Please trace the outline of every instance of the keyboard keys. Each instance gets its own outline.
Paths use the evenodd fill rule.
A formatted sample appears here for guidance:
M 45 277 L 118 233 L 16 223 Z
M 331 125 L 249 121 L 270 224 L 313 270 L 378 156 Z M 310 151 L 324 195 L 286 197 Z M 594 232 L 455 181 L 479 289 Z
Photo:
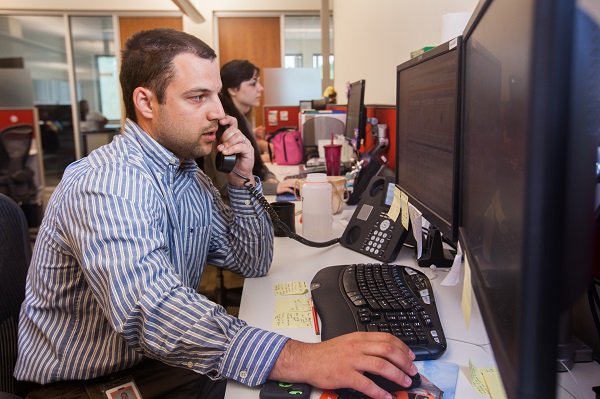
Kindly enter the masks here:
M 356 306 L 365 306 L 357 312 L 359 322 L 365 326 L 366 331 L 373 332 L 389 332 L 400 338 L 408 345 L 428 345 L 431 340 L 440 343 L 438 332 L 434 330 L 429 331 L 434 325 L 433 321 L 428 312 L 424 310 L 424 306 L 431 306 L 433 297 L 431 287 L 428 279 L 414 270 L 407 268 L 410 272 L 404 273 L 403 267 L 383 264 L 360 264 L 346 267 L 343 277 L 343 285 L 347 295 Z
M 323 334 L 326 339 L 348 332 L 354 327 L 359 331 L 392 333 L 411 348 L 416 355 L 416 360 L 438 359 L 446 351 L 446 342 L 437 311 L 434 294 L 431 283 L 425 274 L 413 268 L 397 265 L 362 263 L 360 264 L 332 266 L 330 270 L 340 270 L 334 275 L 329 272 L 327 279 L 322 281 L 318 274 L 313 280 L 323 285 L 324 281 L 331 283 L 330 287 L 338 289 L 343 301 L 334 300 L 329 290 L 327 295 L 319 296 L 319 289 L 314 297 L 323 325 Z M 344 304 L 349 305 L 351 322 L 344 321 Z M 338 330 L 339 325 L 345 326 Z

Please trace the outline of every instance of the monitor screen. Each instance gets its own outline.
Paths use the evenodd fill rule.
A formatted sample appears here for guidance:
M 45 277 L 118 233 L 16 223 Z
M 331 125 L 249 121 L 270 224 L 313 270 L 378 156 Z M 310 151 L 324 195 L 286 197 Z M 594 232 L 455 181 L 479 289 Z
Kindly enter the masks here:
M 401 190 L 408 195 L 409 202 L 421 212 L 426 220 L 437 227 L 441 233 L 454 243 L 458 238 L 458 144 L 460 129 L 461 36 L 402 64 L 397 67 L 397 129 L 396 182 Z
M 574 18 L 575 2 L 558 0 L 493 0 L 480 2 L 464 33 L 463 115 L 461 149 L 460 242 L 466 253 L 465 264 L 471 272 L 471 281 L 508 398 L 555 398 L 560 316 L 586 288 L 589 275 L 592 231 L 594 150 L 589 132 L 581 122 L 585 107 L 574 106 L 584 97 L 585 85 L 576 81 L 588 78 L 586 73 L 574 73 Z M 597 133 L 597 107 L 594 112 Z
M 361 141 L 365 138 L 366 122 L 366 109 L 364 104 L 365 80 L 359 80 L 349 85 L 347 111 L 347 116 L 345 128 L 346 138 L 351 141 L 356 138 L 356 150 L 360 152 Z

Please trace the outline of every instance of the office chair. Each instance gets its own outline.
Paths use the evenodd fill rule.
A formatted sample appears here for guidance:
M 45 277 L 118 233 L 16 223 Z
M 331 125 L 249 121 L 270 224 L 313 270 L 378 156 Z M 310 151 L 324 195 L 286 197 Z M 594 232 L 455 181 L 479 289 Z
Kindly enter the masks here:
M 36 188 L 34 182 L 34 172 L 26 164 L 28 159 L 33 135 L 33 126 L 28 124 L 9 126 L 0 132 L 0 193 L 6 194 L 20 204 L 28 202 L 36 196 Z
M 240 305 L 243 286 L 227 286 L 225 281 L 227 275 L 233 275 L 233 272 L 219 268 L 211 264 L 207 264 L 203 276 L 201 285 L 198 290 L 199 293 L 206 296 L 210 300 L 219 304 L 226 308 L 231 307 L 239 307 Z M 236 315 L 235 311 L 228 309 L 232 314 Z M 237 278 L 243 281 L 242 277 Z
M 307 160 L 313 157 L 318 157 L 318 142 L 325 139 L 330 140 L 332 136 L 345 135 L 345 123 L 336 118 L 324 116 L 320 116 L 308 119 L 307 119 L 303 125 L 302 130 L 305 152 L 306 161 Z
M 18 381 L 12 376 L 17 357 L 17 335 L 18 321 L 20 308 L 25 296 L 25 287 L 26 277 L 31 257 L 31 244 L 28 232 L 28 227 L 24 213 L 17 203 L 12 198 L 0 193 L 0 399 L 14 398 L 16 394 L 23 397 L 28 393 L 28 384 Z

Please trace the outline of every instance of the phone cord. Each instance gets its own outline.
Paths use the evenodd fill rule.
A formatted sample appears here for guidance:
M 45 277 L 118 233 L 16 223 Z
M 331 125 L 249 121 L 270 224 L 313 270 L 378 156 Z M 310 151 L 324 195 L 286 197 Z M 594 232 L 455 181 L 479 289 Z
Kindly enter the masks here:
M 316 242 L 308 240 L 292 231 L 284 222 L 282 222 L 277 213 L 271 206 L 263 195 L 250 183 L 250 179 L 240 174 L 234 169 L 231 171 L 244 180 L 244 186 L 251 195 L 253 199 L 257 201 L 261 207 L 263 207 L 270 217 L 273 223 L 274 223 L 285 233 L 287 237 L 291 238 L 305 245 L 313 247 L 327 247 L 339 243 L 339 237 L 325 242 Z

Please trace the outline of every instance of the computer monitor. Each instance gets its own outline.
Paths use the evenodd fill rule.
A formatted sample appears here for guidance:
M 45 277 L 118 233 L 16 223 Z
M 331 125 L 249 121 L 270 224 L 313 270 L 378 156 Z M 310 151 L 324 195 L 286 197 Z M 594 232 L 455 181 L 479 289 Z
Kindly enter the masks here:
M 425 248 L 419 262 L 422 267 L 434 264 L 439 267 L 451 267 L 454 257 L 442 246 L 442 236 L 454 243 L 458 240 L 459 141 L 461 116 L 460 111 L 462 38 L 460 36 L 397 66 L 397 95 L 396 108 L 397 124 L 396 183 L 402 192 L 408 196 L 409 203 L 417 209 L 430 224 Z
M 559 333 L 575 301 L 587 288 L 590 280 L 593 227 L 593 189 L 596 147 L 593 138 L 599 131 L 598 51 L 598 31 L 576 11 L 575 1 L 555 0 L 487 0 L 479 3 L 464 32 L 463 121 L 459 235 L 461 247 L 466 251 L 465 266 L 470 270 L 472 284 L 506 393 L 509 398 L 554 398 L 556 391 L 557 354 L 561 337 Z M 585 41 L 596 40 L 594 46 Z
M 347 114 L 346 118 L 345 133 L 346 138 L 351 141 L 356 139 L 356 151 L 360 153 L 360 146 L 366 135 L 366 108 L 364 104 L 365 80 L 360 80 L 350 84 L 348 92 Z

